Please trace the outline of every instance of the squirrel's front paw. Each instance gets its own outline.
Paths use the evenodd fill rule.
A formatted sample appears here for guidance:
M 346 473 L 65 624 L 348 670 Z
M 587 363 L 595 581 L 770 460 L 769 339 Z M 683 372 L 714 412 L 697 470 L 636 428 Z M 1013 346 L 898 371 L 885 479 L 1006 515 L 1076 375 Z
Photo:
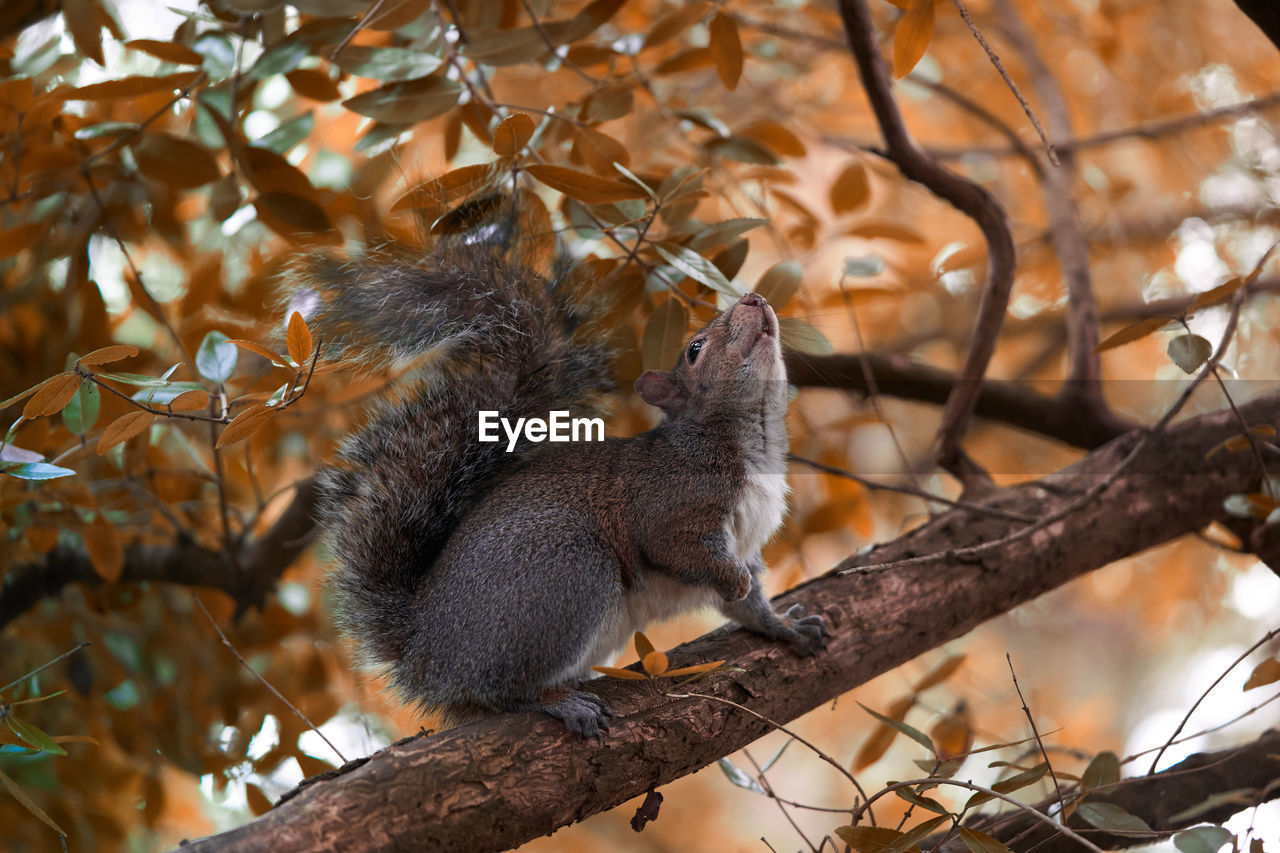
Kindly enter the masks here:
M 805 615 L 803 605 L 795 604 L 782 615 L 788 630 L 784 639 L 802 656 L 810 656 L 826 648 L 831 635 L 823 617 L 817 614 Z
M 544 698 L 544 703 L 536 706 L 540 710 L 561 720 L 569 730 L 584 737 L 599 738 L 609 727 L 613 713 L 608 704 L 601 698 L 585 691 L 569 690 L 566 696 L 556 701 L 545 701 L 549 696 Z

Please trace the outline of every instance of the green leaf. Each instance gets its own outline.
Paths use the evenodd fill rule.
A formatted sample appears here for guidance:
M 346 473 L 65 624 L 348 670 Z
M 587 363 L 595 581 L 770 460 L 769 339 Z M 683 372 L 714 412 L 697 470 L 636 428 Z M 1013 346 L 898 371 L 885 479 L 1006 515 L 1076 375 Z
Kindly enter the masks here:
M 314 112 L 308 111 L 284 123 L 255 141 L 254 145 L 270 150 L 278 154 L 283 155 L 296 145 L 305 140 L 312 130 L 314 125 Z
M 927 735 L 915 728 L 905 723 L 883 715 L 871 709 L 859 702 L 858 704 L 868 713 L 881 722 L 918 742 L 936 756 L 936 748 L 931 740 Z
M 1173 839 L 1175 847 L 1182 853 L 1216 853 L 1223 845 L 1232 841 L 1234 837 L 1232 833 L 1220 826 L 1200 826 L 1178 833 Z
M 443 61 L 437 56 L 419 49 L 395 47 L 371 47 L 348 44 L 338 55 L 334 61 L 343 71 L 358 77 L 373 78 L 385 81 L 396 81 L 423 77 L 438 69 Z
M 44 462 L 30 462 L 15 465 L 1 469 L 5 473 L 20 479 L 35 481 L 48 480 L 68 476 L 74 476 L 76 471 Z
M 226 382 L 235 370 L 239 349 L 230 342 L 226 335 L 218 331 L 211 331 L 205 336 L 195 356 L 196 366 L 201 375 L 213 382 L 221 384 Z
M 1213 349 L 1212 344 L 1204 337 L 1194 334 L 1183 334 L 1170 340 L 1167 348 L 1167 352 L 1172 361 L 1184 372 L 1190 374 L 1195 373 L 1207 360 L 1211 356 Z
M 274 75 L 287 73 L 298 67 L 309 51 L 309 46 L 303 41 L 278 41 L 278 43 L 264 52 L 247 74 L 248 78 L 261 80 Z
M 1103 802 L 1083 802 L 1077 808 L 1077 813 L 1086 821 L 1098 829 L 1125 832 L 1152 832 L 1146 822 L 1117 805 Z
M 62 409 L 61 416 L 64 424 L 73 435 L 83 435 L 91 430 L 98 416 L 100 404 L 100 390 L 97 384 L 93 382 L 84 382 L 80 387 L 76 394 L 68 404 Z
M 1119 782 L 1120 776 L 1120 765 L 1118 757 L 1114 752 L 1105 751 L 1096 755 L 1090 762 L 1083 773 L 1082 782 L 1085 788 L 1090 789 Z
M 962 840 L 971 853 L 1011 853 L 1010 848 L 991 836 L 976 830 L 966 827 L 961 827 L 959 831 Z
M 935 813 L 945 815 L 950 814 L 950 811 L 935 800 L 925 796 L 911 788 L 898 788 L 894 790 L 894 794 L 905 801 L 914 805 Z
M 126 372 L 116 372 L 112 373 L 98 372 L 96 376 L 114 381 L 137 386 L 148 387 L 159 387 L 168 385 L 169 381 L 165 378 Z
M 707 259 L 690 249 L 672 244 L 664 245 L 655 243 L 654 248 L 663 259 L 680 272 L 721 293 L 737 299 L 743 294 Z
M 912 848 L 922 839 L 928 836 L 939 827 L 951 821 L 951 815 L 943 815 L 923 822 L 905 833 L 885 849 L 883 853 L 904 853 Z
M 159 387 L 148 387 L 133 394 L 131 398 L 139 402 L 155 406 L 167 405 L 179 396 L 193 390 L 205 390 L 204 386 L 195 382 L 171 382 Z
M 733 764 L 726 758 L 720 758 L 718 762 L 719 767 L 732 784 L 762 795 L 767 795 L 767 791 L 753 778 L 744 771 Z
M 1048 772 L 1048 763 L 1042 762 L 1034 767 L 991 785 L 992 790 L 1002 794 L 1007 794 L 1037 782 Z M 965 810 L 993 799 L 991 795 L 984 792 L 977 792 L 970 797 L 965 806 Z
M 834 351 L 834 347 L 823 333 L 806 321 L 798 318 L 779 318 L 779 324 L 782 341 L 785 345 L 800 352 L 815 355 L 831 355 Z
M 399 82 L 393 82 L 343 101 L 343 105 L 348 109 L 386 124 L 404 125 L 433 118 L 446 112 L 457 105 L 462 89 L 461 84 L 437 74 L 422 78 Z
M 775 310 L 781 308 L 791 300 L 800 287 L 803 274 L 803 266 L 798 260 L 787 260 L 774 265 L 763 274 L 754 291 L 764 297 Z
M 65 755 L 66 751 L 48 735 L 37 727 L 15 717 L 10 714 L 7 718 L 6 722 L 15 735 L 27 743 L 43 751 L 61 755 Z

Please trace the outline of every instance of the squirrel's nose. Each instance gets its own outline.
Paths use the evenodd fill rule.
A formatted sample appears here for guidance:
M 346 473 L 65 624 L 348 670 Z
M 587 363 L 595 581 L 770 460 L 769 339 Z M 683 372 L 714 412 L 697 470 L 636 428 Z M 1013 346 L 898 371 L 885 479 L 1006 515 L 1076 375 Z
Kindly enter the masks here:
M 741 298 L 740 303 L 746 305 L 757 307 L 765 306 L 767 303 L 764 297 L 755 293 L 748 293 Z

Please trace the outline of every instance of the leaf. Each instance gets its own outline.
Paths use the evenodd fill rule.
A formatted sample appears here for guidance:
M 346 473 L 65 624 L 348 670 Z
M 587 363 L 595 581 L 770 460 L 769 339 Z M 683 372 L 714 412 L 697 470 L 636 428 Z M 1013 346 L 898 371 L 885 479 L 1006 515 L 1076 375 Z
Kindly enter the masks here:
M 776 165 L 780 161 L 771 149 L 753 138 L 737 135 L 732 135 L 727 137 L 714 137 L 704 144 L 704 148 L 712 153 L 730 160 L 744 163 L 768 166 Z
M 458 104 L 461 88 L 459 84 L 440 75 L 434 75 L 415 80 L 391 83 L 343 101 L 343 106 L 352 111 L 391 125 L 410 124 L 439 116 Z
M 791 260 L 778 263 L 768 269 L 756 285 L 755 292 L 764 297 L 775 310 L 781 308 L 790 302 L 800 287 L 803 273 L 803 265 L 798 261 Z
M 282 155 L 302 142 L 310 136 L 315 124 L 314 114 L 308 111 L 285 122 L 255 141 L 255 146 L 263 148 Z
M 762 795 L 767 795 L 767 791 L 758 781 L 736 766 L 726 758 L 722 758 L 717 761 L 719 767 L 732 784 Z
M 887 853 L 904 834 L 891 828 L 875 826 L 841 826 L 834 830 L 838 837 L 858 853 Z M 919 848 L 913 848 L 917 853 Z
M 780 123 L 772 120 L 767 120 L 754 123 L 739 130 L 738 135 L 756 140 L 763 143 L 779 155 L 791 157 L 804 157 L 806 153 L 806 147 L 797 135 Z
M 834 347 L 824 334 L 807 321 L 796 318 L 778 318 L 781 337 L 784 345 L 799 352 L 814 355 L 830 355 L 834 353 Z
M 115 526 L 109 523 L 100 513 L 92 522 L 80 531 L 91 563 L 96 573 L 107 582 L 117 582 L 123 573 L 125 558 L 124 549 Z
M 488 164 L 474 164 L 453 170 L 436 179 L 418 185 L 403 194 L 391 205 L 391 211 L 396 212 L 408 209 L 418 209 L 423 208 L 443 212 L 452 201 L 469 196 L 490 183 L 494 178 L 494 168 Z
M 255 342 L 241 339 L 229 339 L 229 342 L 239 347 L 250 351 L 281 367 L 291 367 L 285 357 L 264 346 Z
M 160 91 L 172 91 L 188 87 L 197 80 L 202 72 L 185 72 L 176 74 L 158 77 L 144 76 L 135 76 L 106 81 L 79 87 L 62 86 L 54 89 L 51 95 L 64 100 L 104 100 L 118 98 L 129 98 Z
M 516 156 L 528 143 L 536 128 L 535 122 L 527 115 L 523 113 L 515 113 L 502 121 L 494 131 L 493 148 L 494 152 L 500 156 Z
M 622 84 L 605 86 L 588 95 L 584 101 L 579 113 L 582 120 L 594 123 L 600 123 L 620 118 L 630 113 L 634 107 L 634 93 L 630 86 Z
M 1174 846 L 1182 853 L 1216 853 L 1223 845 L 1232 841 L 1234 837 L 1231 832 L 1220 826 L 1200 826 L 1180 832 L 1173 837 Z
M 140 171 L 144 176 L 180 189 L 189 189 L 213 182 L 221 177 L 221 171 L 215 158 L 209 150 L 198 144 L 187 139 L 163 132 L 154 131 L 145 133 L 131 146 Z
M 310 99 L 322 102 L 327 102 L 339 99 L 342 96 L 337 84 L 328 74 L 318 69 L 300 68 L 287 73 L 286 78 L 296 93 Z
M 1167 348 L 1167 353 L 1172 361 L 1184 372 L 1188 374 L 1195 373 L 1206 361 L 1212 354 L 1213 348 L 1211 343 L 1202 336 L 1194 334 L 1182 334 L 1169 341 Z
M 41 751 L 62 755 L 67 753 L 51 737 L 38 727 L 11 715 L 7 715 L 6 721 L 10 729 L 23 741 Z
M 1187 308 L 1185 313 L 1189 314 L 1202 309 L 1225 303 L 1245 284 L 1245 278 L 1235 277 L 1228 281 L 1196 296 Z
M 689 314 L 681 303 L 674 299 L 668 299 L 651 314 L 645 327 L 641 343 L 642 363 L 646 368 L 667 368 L 675 362 L 683 348 L 684 339 L 689 327 Z
M 67 833 L 60 828 L 10 777 L 0 770 L 0 782 L 19 803 L 33 815 L 50 827 L 61 836 L 66 837 Z
M 630 154 L 620 142 L 612 137 L 593 128 L 582 126 L 573 129 L 575 145 L 574 149 L 590 168 L 598 174 L 612 176 L 618 171 L 614 164 L 620 164 L 624 167 L 630 163 Z
M 286 337 L 287 348 L 292 359 L 299 365 L 305 365 L 309 360 L 313 350 L 313 342 L 312 335 L 301 313 L 295 310 L 288 321 Z
M 925 796 L 910 788 L 895 788 L 893 792 L 896 796 L 913 805 L 920 807 L 938 814 L 950 814 L 949 810 L 933 799 Z
M 911 738 L 923 746 L 932 754 L 936 754 L 936 750 L 930 738 L 922 732 L 898 719 L 878 713 L 859 702 L 859 706 L 882 723 Z
M 849 228 L 845 233 L 846 235 L 868 240 L 879 239 L 887 239 L 905 243 L 922 244 L 926 242 L 923 236 L 911 228 L 893 223 L 885 222 L 873 222 Z
M 252 784 L 246 784 L 245 788 L 247 804 L 253 816 L 258 817 L 270 811 L 272 807 L 271 801 L 258 785 Z
M 36 240 L 42 236 L 48 229 L 48 225 L 43 222 L 31 222 L 0 230 L 0 259 L 11 257 L 22 251 L 28 250 Z
M 185 45 L 174 42 L 169 42 L 147 39 L 134 39 L 124 43 L 125 47 L 143 52 L 167 62 L 178 64 L 201 65 L 203 61 L 203 56 Z
M 32 481 L 40 481 L 75 475 L 76 471 L 44 462 L 27 462 L 6 467 L 0 464 L 0 471 L 17 478 Z
M 719 292 L 736 299 L 742 295 L 740 289 L 734 286 L 715 266 L 711 261 L 686 247 L 670 244 L 653 243 L 654 249 L 666 262 L 680 272 Z
M 111 345 L 93 351 L 79 358 L 76 362 L 83 367 L 89 367 L 113 362 L 135 356 L 139 353 L 138 347 L 130 345 Z
M 689 675 L 696 675 L 712 671 L 719 668 L 725 664 L 726 660 L 718 660 L 709 662 L 666 670 L 662 673 L 663 677 L 679 677 Z
M 602 674 L 612 677 L 625 680 L 648 680 L 648 675 L 631 670 L 605 666 L 592 666 L 591 669 Z
M 1280 680 L 1280 659 L 1270 658 L 1259 663 L 1251 673 L 1243 688 L 1245 692 Z
M 1211 794 L 1200 802 L 1171 816 L 1167 822 L 1171 824 L 1189 822 L 1212 810 L 1225 805 L 1232 805 L 1244 808 L 1255 802 L 1258 794 L 1257 789 L 1251 788 L 1242 788 Z
M 1082 776 L 1082 783 L 1085 788 L 1090 789 L 1113 784 L 1120 780 L 1120 763 L 1117 755 L 1110 751 L 1104 751 L 1095 755 L 1086 768 Z
M 882 723 L 876 727 L 858 750 L 853 763 L 854 772 L 862 770 L 878 761 L 884 754 L 897 736 L 897 729 Z M 888 716 L 895 720 L 903 720 L 915 703 L 915 696 L 911 695 L 897 699 L 888 708 Z
M 206 334 L 195 355 L 196 367 L 200 374 L 207 379 L 218 384 L 225 383 L 231 376 L 235 370 L 238 352 L 236 346 L 232 344 L 225 334 L 215 330 Z
M 660 675 L 666 671 L 668 667 L 668 660 L 666 656 L 663 652 L 655 650 L 646 654 L 642 660 L 642 666 L 647 673 L 654 676 Z
M 79 386 L 74 396 L 62 410 L 62 422 L 72 434 L 83 436 L 91 430 L 98 417 L 101 397 L 98 385 L 92 382 L 85 382 Z
M 294 40 L 282 40 L 271 46 L 262 54 L 248 71 L 246 75 L 249 79 L 262 80 L 280 74 L 284 74 L 297 68 L 303 59 L 308 55 L 310 48 L 305 42 Z
M 651 653 L 655 651 L 655 648 L 650 640 L 641 631 L 636 631 L 633 640 L 635 649 L 639 658 L 642 659 Z
M 151 413 L 143 411 L 134 411 L 126 414 L 115 420 L 107 427 L 99 438 L 96 452 L 101 455 L 111 448 L 140 434 L 150 427 L 156 416 Z
M 97 15 L 97 0 L 63 0 L 62 10 L 65 23 L 78 52 L 91 59 L 101 67 L 105 64 L 102 50 L 101 25 Z
M 276 413 L 278 409 L 259 403 L 248 408 L 233 419 L 221 432 L 215 445 L 215 449 L 220 449 L 248 438 L 264 426 Z
M 1126 832 L 1151 832 L 1146 822 L 1117 805 L 1111 803 L 1086 801 L 1078 805 L 1076 813 L 1091 825 L 1099 829 Z
M 647 197 L 648 193 L 645 189 L 629 182 L 606 178 L 567 168 L 548 164 L 534 164 L 526 167 L 526 172 L 538 181 L 579 201 L 589 204 L 606 204 Z
M 991 785 L 992 790 L 1002 794 L 1007 794 L 1035 783 L 1045 776 L 1048 771 L 1048 763 L 1042 762 L 1034 767 Z M 965 810 L 993 799 L 991 795 L 984 792 L 977 792 L 970 797 L 965 806 Z
M 923 56 L 932 40 L 934 32 L 934 0 L 914 0 L 911 6 L 898 22 L 894 32 L 892 56 L 892 65 L 895 78 L 901 79 L 911 71 Z
M 870 199 L 870 186 L 865 167 L 860 162 L 852 162 L 845 167 L 833 182 L 829 191 L 829 197 L 832 209 L 838 215 L 848 213 L 864 205 Z
M 210 397 L 206 391 L 193 389 L 180 393 L 167 403 L 168 408 L 176 412 L 198 411 L 207 409 Z
M 372 47 L 356 45 L 346 45 L 333 61 L 345 72 L 358 77 L 373 78 L 385 81 L 397 81 L 425 77 L 438 69 L 442 61 L 439 57 L 419 49 L 396 47 Z
M 262 195 L 253 203 L 258 219 L 278 234 L 295 243 L 306 244 L 310 243 L 333 244 L 341 242 L 341 236 L 335 232 L 325 210 L 311 198 L 284 191 L 272 191 Z
M 64 372 L 54 376 L 44 382 L 27 402 L 23 409 L 23 417 L 29 420 L 46 415 L 54 414 L 62 410 L 76 394 L 82 381 L 79 374 L 72 372 Z
M 1145 319 L 1137 323 L 1124 327 L 1104 340 L 1094 349 L 1094 353 L 1100 353 L 1132 342 L 1148 336 L 1169 323 L 1174 318 L 1166 317 L 1155 317 Z
M 737 26 L 734 20 L 721 12 L 717 12 L 712 18 L 709 25 L 709 50 L 722 83 L 731 91 L 735 89 L 740 79 L 743 66 L 743 51 Z
M 1011 853 L 1010 848 L 991 836 L 976 830 L 966 827 L 960 827 L 959 832 L 962 840 L 971 853 Z

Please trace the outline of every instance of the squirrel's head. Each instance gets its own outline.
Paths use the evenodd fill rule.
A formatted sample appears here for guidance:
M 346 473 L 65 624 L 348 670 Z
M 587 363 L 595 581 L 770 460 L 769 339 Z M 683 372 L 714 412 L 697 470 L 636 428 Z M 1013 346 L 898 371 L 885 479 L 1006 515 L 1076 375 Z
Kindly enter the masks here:
M 779 338 L 779 326 L 775 313 L 762 296 L 752 293 L 746 295 L 691 338 L 684 348 L 677 364 L 672 371 L 647 370 L 636 381 L 635 388 L 647 402 L 664 410 L 668 416 L 731 417 L 740 412 L 758 412 L 763 406 L 777 407 L 779 415 L 786 407 L 786 376 Z

